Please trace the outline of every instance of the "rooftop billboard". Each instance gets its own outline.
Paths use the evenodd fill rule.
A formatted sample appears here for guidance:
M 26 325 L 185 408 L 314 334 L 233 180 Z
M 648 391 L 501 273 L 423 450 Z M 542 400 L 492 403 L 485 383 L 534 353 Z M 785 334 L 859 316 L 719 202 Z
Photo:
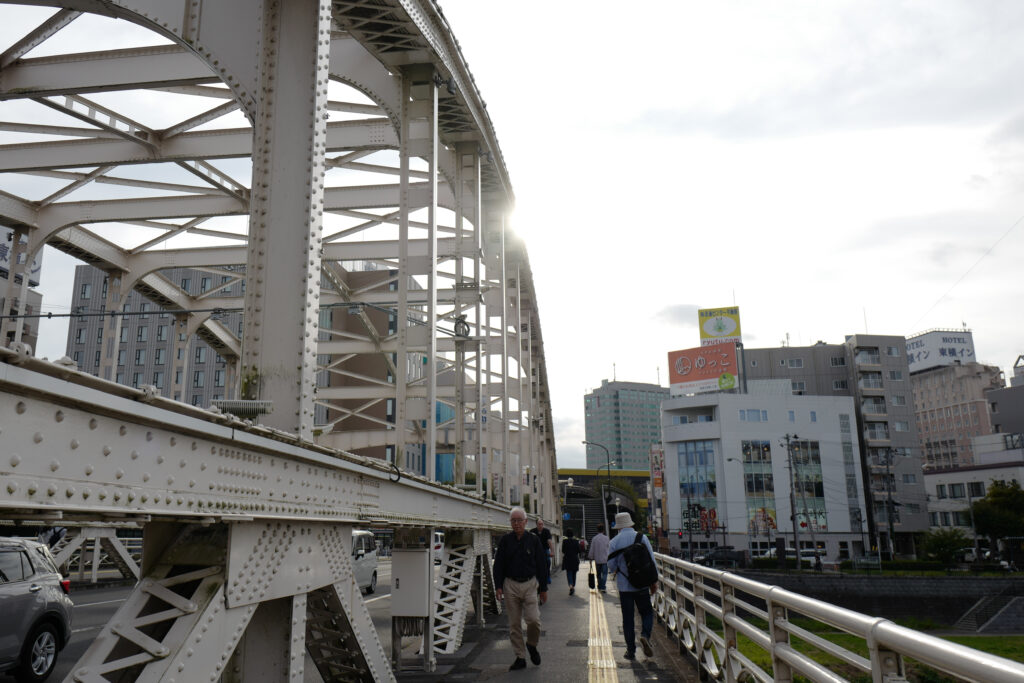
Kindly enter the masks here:
M 695 348 L 669 352 L 668 357 L 670 384 L 670 391 L 673 396 L 726 390 L 735 388 L 737 384 L 736 378 L 738 370 L 736 348 L 734 343 L 722 343 L 709 346 L 703 346 Z
M 976 361 L 972 332 L 968 330 L 933 330 L 906 339 L 906 349 L 909 372 L 914 373 L 941 366 Z
M 706 346 L 724 343 L 738 343 L 742 341 L 738 306 L 724 308 L 708 309 L 699 309 L 698 314 L 700 341 L 702 346 Z

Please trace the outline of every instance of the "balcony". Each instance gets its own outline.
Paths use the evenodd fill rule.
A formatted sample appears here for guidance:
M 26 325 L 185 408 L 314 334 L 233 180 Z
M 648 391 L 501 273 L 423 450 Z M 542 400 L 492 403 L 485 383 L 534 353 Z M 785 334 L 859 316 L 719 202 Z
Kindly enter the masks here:
M 880 354 L 875 350 L 874 352 L 864 351 L 858 351 L 854 357 L 855 364 L 859 366 L 868 365 L 881 365 Z
M 861 404 L 861 410 L 864 415 L 887 415 L 887 408 L 884 401 L 866 401 Z
M 890 435 L 888 430 L 879 430 L 864 430 L 864 438 L 869 441 L 890 441 Z

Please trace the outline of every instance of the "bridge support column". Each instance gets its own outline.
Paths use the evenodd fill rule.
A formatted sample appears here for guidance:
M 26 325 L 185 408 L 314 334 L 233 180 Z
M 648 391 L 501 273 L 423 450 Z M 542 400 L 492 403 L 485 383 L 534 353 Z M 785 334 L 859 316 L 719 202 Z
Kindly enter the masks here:
M 99 553 L 100 547 L 104 550 L 107 558 L 118 568 L 125 579 L 138 579 L 140 572 L 138 565 L 112 527 L 84 527 L 71 530 L 60 545 L 54 548 L 54 559 L 57 566 L 61 568 L 71 564 L 75 551 L 79 551 L 79 568 L 80 578 L 84 577 L 85 559 L 91 555 L 92 559 L 92 582 L 96 583 L 99 566 L 102 558 Z M 90 543 L 93 548 L 90 554 L 89 547 Z

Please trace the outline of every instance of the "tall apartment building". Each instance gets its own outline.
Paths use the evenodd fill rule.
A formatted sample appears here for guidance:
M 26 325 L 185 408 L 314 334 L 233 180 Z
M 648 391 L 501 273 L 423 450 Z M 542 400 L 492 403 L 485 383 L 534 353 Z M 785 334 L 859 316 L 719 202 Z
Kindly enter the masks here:
M 123 296 L 122 317 L 115 370 L 109 379 L 136 388 L 146 385 L 156 386 L 162 396 L 205 408 L 213 399 L 235 398 L 229 361 L 211 345 L 215 341 L 195 335 L 176 344 L 174 336 L 184 334 L 175 318 L 136 289 Z M 103 328 L 110 315 L 104 308 L 109 282 L 106 272 L 84 264 L 76 268 L 72 306 L 77 316 L 70 319 L 66 351 L 81 371 L 100 376 L 102 354 Z M 241 309 L 244 280 L 188 269 L 168 269 L 160 274 L 181 288 L 183 293 L 196 296 L 214 292 L 219 298 L 237 299 L 237 308 Z M 240 337 L 242 320 L 240 311 L 225 311 L 219 321 L 234 334 Z
M 946 469 L 973 465 L 975 461 L 972 438 L 993 433 L 992 417 L 989 413 L 986 397 L 989 391 L 1004 387 L 1002 371 L 998 367 L 975 362 L 957 363 L 939 366 L 911 374 L 911 380 L 919 439 L 923 453 L 925 470 Z
M 910 383 L 906 341 L 902 336 L 882 335 L 849 335 L 842 344 L 818 343 L 812 346 L 744 350 L 743 363 L 748 379 L 788 379 L 794 394 L 815 394 L 825 396 L 853 396 L 855 404 L 862 472 L 866 492 L 869 527 L 884 549 L 889 548 L 889 527 L 894 531 L 893 546 L 896 553 L 914 553 L 912 534 L 928 530 L 928 519 L 920 450 Z
M 650 445 L 661 443 L 660 412 L 661 402 L 669 397 L 668 388 L 653 384 L 602 380 L 601 387 L 584 396 L 586 440 L 606 447 L 613 462 L 612 469 L 648 470 L 650 465 Z M 587 468 L 595 469 L 607 464 L 606 452 L 599 447 L 587 446 Z

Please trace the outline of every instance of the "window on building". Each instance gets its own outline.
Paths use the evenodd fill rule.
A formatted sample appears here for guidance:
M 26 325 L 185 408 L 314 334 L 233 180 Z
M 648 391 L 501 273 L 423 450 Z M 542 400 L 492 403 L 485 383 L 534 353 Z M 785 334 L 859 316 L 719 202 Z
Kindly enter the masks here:
M 191 403 L 194 406 L 201 406 L 202 394 L 195 394 L 192 396 Z
M 844 356 L 834 356 L 830 358 L 830 363 L 831 367 L 846 367 L 846 360 Z
M 788 421 L 791 422 L 795 422 L 795 411 L 793 410 L 789 410 L 788 413 Z
M 899 432 L 905 432 L 909 431 L 909 423 L 906 421 L 893 421 L 893 427 L 894 431 Z
M 890 380 L 897 381 L 903 381 L 903 375 L 902 370 L 890 370 L 888 374 Z
M 142 320 L 148 320 L 149 316 L 148 312 L 149 312 L 151 307 L 149 303 L 141 303 L 139 309 L 141 313 L 140 318 Z
M 127 353 L 127 349 L 122 349 L 118 351 L 118 366 L 124 366 L 126 362 Z
M 146 356 L 145 349 L 136 349 L 135 354 L 135 365 L 144 365 Z
M 190 293 L 191 282 L 190 278 L 181 278 L 181 289 L 185 291 L 186 293 Z
M 158 325 L 157 330 L 156 337 L 157 341 L 167 341 L 168 337 L 168 325 Z
M 950 497 L 955 499 L 960 498 L 966 498 L 966 489 L 965 484 L 961 483 L 955 483 L 949 485 L 949 491 Z
M 155 365 L 164 365 L 166 356 L 166 350 L 162 348 L 155 350 L 154 359 Z
M 832 386 L 834 391 L 842 391 L 848 389 L 848 380 L 844 379 L 833 380 Z
M 810 411 L 810 421 L 813 423 L 817 421 L 817 418 L 816 411 L 811 410 L 813 411 Z
M 102 344 L 103 338 L 104 329 L 102 320 L 99 327 L 97 330 L 97 338 L 96 340 L 97 344 Z
M 214 377 L 214 387 L 223 387 L 225 380 L 225 370 L 219 369 L 215 370 Z
M 204 293 L 210 290 L 211 284 L 211 277 L 202 277 L 200 281 L 200 293 Z
M 201 346 L 196 348 L 195 353 L 195 363 L 206 363 L 206 347 Z
M 80 367 L 81 367 L 81 351 L 75 351 L 73 354 L 73 359 L 76 364 Z
M 183 372 L 180 368 L 175 371 L 175 384 L 179 384 L 179 386 L 182 382 Z M 176 399 L 174 400 L 178 400 L 180 399 Z
M 788 360 L 788 368 L 803 368 L 803 358 L 792 358 Z
M 148 342 L 148 326 L 142 325 L 137 330 L 137 342 Z
M 201 370 L 194 371 L 193 380 L 193 387 L 198 388 L 203 388 L 205 381 L 205 371 Z
M 893 405 L 898 406 L 902 406 L 906 405 L 906 396 L 899 394 L 895 394 L 891 396 L 891 401 Z
M 895 346 L 887 346 L 886 352 L 887 356 L 892 357 L 899 357 L 900 353 L 899 352 L 899 348 Z
M 806 385 L 805 381 L 791 381 L 791 388 L 793 393 L 803 393 L 806 389 Z
M 971 498 L 980 498 L 986 495 L 984 482 L 968 482 L 968 491 Z
M 902 476 L 902 480 L 904 484 L 911 484 L 916 483 L 917 479 L 916 478 L 916 474 L 910 473 L 904 473 Z
M 128 338 L 129 330 L 122 322 L 122 326 L 120 330 L 120 343 L 128 343 Z
M 740 421 L 753 422 L 768 422 L 768 415 L 767 410 L 749 409 L 745 410 L 741 409 L 739 412 L 739 417 Z
M 142 381 L 142 373 L 138 372 L 134 372 L 132 376 L 132 386 L 137 389 Z
M 160 371 L 153 372 L 153 383 L 157 388 L 162 389 L 164 385 L 164 372 Z
M 99 367 L 101 358 L 101 353 L 99 349 L 95 353 L 94 363 L 94 367 Z
M 91 283 L 82 283 L 80 290 L 80 298 L 86 300 L 91 298 L 92 287 Z
M 86 332 L 85 328 L 77 328 L 75 338 L 75 343 L 81 344 L 85 342 L 85 332 Z

